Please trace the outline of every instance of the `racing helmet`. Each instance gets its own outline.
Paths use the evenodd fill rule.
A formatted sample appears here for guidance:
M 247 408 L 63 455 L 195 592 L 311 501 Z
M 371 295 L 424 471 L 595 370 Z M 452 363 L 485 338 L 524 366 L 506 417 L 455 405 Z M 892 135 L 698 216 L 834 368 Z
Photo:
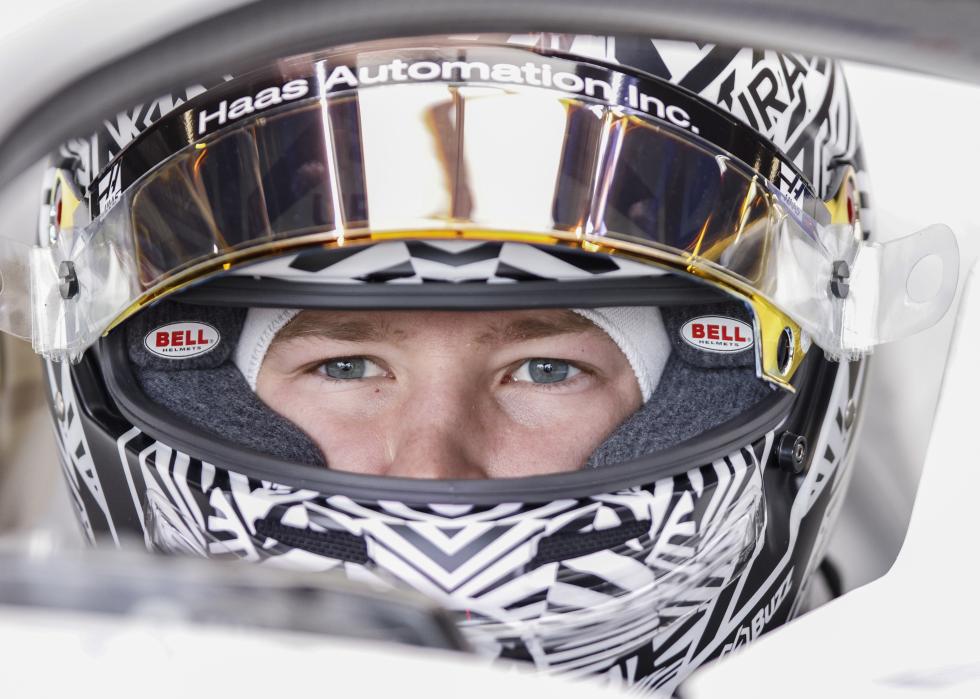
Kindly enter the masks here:
M 653 39 L 536 34 L 421 37 L 361 43 L 286 58 L 246 75 L 218 77 L 119 114 L 96 133 L 64 144 L 45 180 L 39 244 L 24 258 L 5 252 L 4 329 L 29 337 L 44 360 L 62 466 L 84 534 L 95 547 L 128 545 L 305 570 L 336 570 L 355 580 L 417 589 L 450 609 L 475 648 L 492 656 L 528 660 L 545 671 L 602 676 L 643 689 L 670 691 L 699 665 L 746 643 L 800 612 L 846 490 L 869 350 L 932 324 L 947 310 L 956 280 L 948 273 L 931 298 L 910 298 L 905 287 L 911 267 L 930 255 L 955 271 L 955 242 L 942 226 L 886 244 L 875 240 L 859 134 L 840 66 L 828 59 L 754 49 Z M 600 433 L 570 470 L 551 469 L 546 456 L 503 476 L 423 477 L 403 471 L 360 472 L 332 456 L 318 432 L 289 410 L 291 394 L 275 405 L 261 397 L 261 369 L 284 332 L 297 336 L 332 318 L 376 318 L 441 327 L 448 343 L 479 318 L 536 320 L 558 312 L 587 324 L 622 351 L 636 380 L 630 411 Z M 597 404 L 537 427 L 570 442 L 607 417 Z M 572 365 L 561 357 L 520 357 L 533 385 L 565 381 Z M 365 358 L 341 356 L 316 365 L 335 379 L 364 377 Z M 477 412 L 446 436 L 471 444 L 481 429 Z M 415 425 L 423 412 L 406 405 L 398 418 Z M 345 413 L 345 425 L 371 425 L 373 417 Z

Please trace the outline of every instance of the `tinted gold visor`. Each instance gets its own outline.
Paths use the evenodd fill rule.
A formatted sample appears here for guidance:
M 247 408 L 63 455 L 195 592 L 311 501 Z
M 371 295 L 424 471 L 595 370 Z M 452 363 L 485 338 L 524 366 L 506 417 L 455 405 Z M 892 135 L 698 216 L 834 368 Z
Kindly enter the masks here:
M 946 228 L 907 238 L 887 250 L 864 243 L 856 226 L 838 221 L 820 202 L 816 216 L 743 164 L 698 138 L 695 124 L 603 102 L 598 96 L 524 84 L 423 81 L 360 87 L 279 108 L 267 115 L 238 120 L 169 158 L 122 193 L 115 205 L 89 226 L 64 231 L 57 244 L 32 251 L 33 323 L 30 332 L 37 350 L 50 357 L 77 356 L 108 329 L 149 302 L 232 267 L 309 245 L 346 246 L 409 238 L 450 238 L 564 244 L 631 258 L 700 277 L 747 301 L 756 312 L 760 375 L 781 385 L 788 382 L 812 340 L 833 356 L 860 354 L 880 342 L 932 324 L 943 314 L 955 288 L 955 274 L 946 274 L 936 295 L 924 301 L 908 301 L 904 286 L 912 263 L 932 254 L 947 271 L 956 267 L 955 242 Z M 832 283 L 847 269 L 848 292 L 835 295 Z M 900 258 L 900 270 L 885 273 L 882 263 Z M 66 273 L 78 293 L 65 297 Z

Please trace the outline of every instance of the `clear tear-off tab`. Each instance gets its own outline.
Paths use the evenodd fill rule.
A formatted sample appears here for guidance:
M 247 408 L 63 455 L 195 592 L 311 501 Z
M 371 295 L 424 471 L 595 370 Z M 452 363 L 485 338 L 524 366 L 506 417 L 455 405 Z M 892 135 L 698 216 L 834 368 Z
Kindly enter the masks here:
M 954 232 L 946 225 L 934 224 L 913 234 L 891 241 L 863 246 L 855 260 L 852 283 L 856 289 L 875 286 L 874 306 L 861 308 L 846 303 L 842 338 L 844 347 L 859 347 L 867 343 L 875 345 L 902 339 L 928 328 L 939 322 L 950 308 L 956 292 L 959 273 L 959 251 Z M 858 298 L 868 299 L 867 294 L 857 294 Z
M 0 238 L 0 332 L 8 333 L 22 339 L 31 340 L 33 334 L 31 292 L 31 246 L 13 240 Z

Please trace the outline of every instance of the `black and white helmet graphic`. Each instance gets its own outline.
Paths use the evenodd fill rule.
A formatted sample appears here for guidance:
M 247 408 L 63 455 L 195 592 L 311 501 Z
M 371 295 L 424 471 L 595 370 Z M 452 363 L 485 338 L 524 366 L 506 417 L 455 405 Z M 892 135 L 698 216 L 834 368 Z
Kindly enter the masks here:
M 531 662 L 541 670 L 669 692 L 700 665 L 740 647 L 801 612 L 846 491 L 868 352 L 878 343 L 934 321 L 940 299 L 912 319 L 876 319 L 877 290 L 844 287 L 873 241 L 870 197 L 858 130 L 840 66 L 831 60 L 765 50 L 650 39 L 539 34 L 407 38 L 339 47 L 287 58 L 254 73 L 210 81 L 106 120 L 98 134 L 65 143 L 46 184 L 42 239 L 71 258 L 78 280 L 77 315 L 45 318 L 34 343 L 44 355 L 62 465 L 84 533 L 93 546 L 125 546 L 313 571 L 338 571 L 356 581 L 420 591 L 450 610 L 474 649 L 490 656 Z

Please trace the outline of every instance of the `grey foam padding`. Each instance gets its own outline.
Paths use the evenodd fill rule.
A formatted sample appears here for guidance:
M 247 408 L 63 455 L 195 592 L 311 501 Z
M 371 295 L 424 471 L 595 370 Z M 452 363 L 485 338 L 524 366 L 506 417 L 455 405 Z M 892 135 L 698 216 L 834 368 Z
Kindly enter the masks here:
M 692 306 L 661 307 L 665 328 L 671 341 L 671 353 L 658 384 L 649 400 L 613 432 L 592 455 L 585 468 L 599 468 L 632 460 L 671 447 L 742 414 L 771 393 L 772 389 L 755 375 L 755 350 L 751 348 L 738 352 L 722 353 L 701 350 L 686 343 L 681 336 L 681 327 L 691 319 L 709 315 L 730 317 L 752 325 L 752 316 L 742 303 L 733 301 Z
M 325 467 L 323 455 L 309 437 L 290 421 L 276 413 L 257 397 L 234 364 L 229 362 L 221 367 L 196 370 L 172 371 L 149 369 L 137 369 L 137 378 L 148 398 L 204 430 L 219 435 L 247 448 L 292 462 Z
M 649 401 L 617 428 L 593 454 L 586 464 L 586 468 L 599 468 L 636 459 L 670 447 L 699 434 L 741 414 L 771 394 L 771 389 L 757 378 L 753 368 L 731 368 L 711 369 L 690 365 L 675 352 L 669 358 L 659 383 Z
M 227 362 L 237 343 L 245 317 L 246 309 L 225 307 L 209 307 L 169 302 L 163 302 L 145 310 L 126 323 L 126 336 L 130 359 L 135 366 L 142 368 L 169 371 L 215 368 Z M 186 357 L 169 358 L 157 356 L 146 350 L 144 343 L 146 336 L 156 328 L 171 323 L 189 321 L 211 324 L 218 331 L 220 338 L 214 349 L 202 354 Z
M 254 450 L 289 461 L 319 466 L 325 466 L 323 455 L 310 438 L 293 423 L 272 410 L 252 391 L 231 358 L 244 322 L 246 309 L 198 306 L 164 301 L 127 321 L 126 334 L 128 354 L 137 380 L 147 397 L 195 426 Z M 158 357 L 144 347 L 144 337 L 156 328 L 169 323 L 187 321 L 203 322 L 214 326 L 220 334 L 220 341 L 214 349 L 202 355 L 173 359 Z
M 671 307 L 661 307 L 661 313 L 665 327 L 672 344 L 672 352 L 691 365 L 706 368 L 741 367 L 755 367 L 755 347 L 750 347 L 739 352 L 723 353 L 704 350 L 691 346 L 681 338 L 681 328 L 687 321 L 703 316 L 723 316 L 742 321 L 752 327 L 753 323 L 752 316 L 743 304 L 734 301 L 693 306 Z

